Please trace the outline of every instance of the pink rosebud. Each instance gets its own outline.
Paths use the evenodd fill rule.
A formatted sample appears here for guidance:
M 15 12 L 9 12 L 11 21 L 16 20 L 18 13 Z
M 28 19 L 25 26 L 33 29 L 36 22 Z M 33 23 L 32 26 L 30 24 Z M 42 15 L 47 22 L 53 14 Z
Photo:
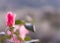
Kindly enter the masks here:
M 24 41 L 24 39 L 29 32 L 24 26 L 23 24 L 22 27 L 21 25 L 19 31 L 20 35 L 19 35 Z
M 15 23 L 15 16 L 12 12 L 8 12 L 6 18 L 6 25 L 9 26 L 13 26 Z

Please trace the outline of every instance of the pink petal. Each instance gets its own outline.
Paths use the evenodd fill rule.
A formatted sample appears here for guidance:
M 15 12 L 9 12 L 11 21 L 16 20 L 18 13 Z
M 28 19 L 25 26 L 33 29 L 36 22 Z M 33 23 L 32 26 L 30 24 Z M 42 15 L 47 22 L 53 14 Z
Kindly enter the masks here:
M 15 35 L 13 35 L 13 39 L 15 43 L 20 43 L 20 42 Z
M 13 36 L 9 41 L 11 42 L 20 43 L 20 39 L 19 41 L 16 36 L 13 34 Z
M 7 29 L 7 34 L 9 35 L 13 34 L 8 30 Z
M 22 27 L 21 25 L 19 31 L 20 33 L 19 37 L 20 36 L 24 41 L 24 38 L 27 36 L 25 35 L 29 33 L 29 32 L 24 26 L 23 24 Z
M 15 33 L 16 31 L 17 30 L 21 27 L 19 25 L 15 25 L 14 30 Z

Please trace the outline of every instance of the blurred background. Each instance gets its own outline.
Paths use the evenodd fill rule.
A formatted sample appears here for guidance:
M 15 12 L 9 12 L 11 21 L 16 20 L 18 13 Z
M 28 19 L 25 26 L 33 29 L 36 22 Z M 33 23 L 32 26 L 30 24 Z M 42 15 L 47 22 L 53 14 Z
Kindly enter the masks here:
M 37 38 L 37 39 L 40 39 L 40 42 L 42 40 L 48 41 L 46 39 L 50 40 L 50 41 L 55 43 L 55 39 L 56 39 L 56 41 L 58 40 L 58 43 L 60 41 L 60 29 L 59 28 L 60 28 L 60 0 L 0 0 L 0 32 L 5 31 L 6 27 L 5 21 L 6 20 L 5 17 L 8 11 L 11 11 L 17 15 L 16 19 L 21 19 L 24 20 L 26 18 L 27 15 L 31 16 L 35 21 L 34 21 L 36 27 L 35 27 L 36 31 L 34 33 L 32 32 L 28 35 L 31 36 L 32 38 L 34 38 L 34 39 Z M 44 43 L 44 41 L 42 43 Z M 54 40 L 52 41 L 52 40 Z M 52 39 L 51 38 L 52 38 Z M 51 39 L 51 40 L 50 39 Z

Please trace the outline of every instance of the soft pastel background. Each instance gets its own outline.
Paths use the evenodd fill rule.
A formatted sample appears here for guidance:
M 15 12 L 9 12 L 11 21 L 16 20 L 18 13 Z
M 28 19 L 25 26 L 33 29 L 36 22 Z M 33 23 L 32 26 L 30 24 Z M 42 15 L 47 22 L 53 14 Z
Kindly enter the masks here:
M 0 32 L 5 31 L 6 28 L 6 25 L 5 25 L 5 16 L 8 11 L 11 11 L 17 15 L 16 19 L 25 19 L 25 17 L 28 15 L 32 16 L 32 18 L 34 18 L 35 19 L 35 25 L 36 25 L 36 32 L 34 33 L 31 32 L 30 35 L 32 38 L 40 38 L 40 36 L 43 36 L 43 34 L 45 33 L 45 34 L 49 32 L 46 32 L 46 33 L 44 32 L 41 33 L 40 29 L 42 29 L 40 28 L 40 19 L 41 19 L 41 17 L 43 17 L 44 14 L 44 12 L 51 12 L 51 13 L 57 12 L 58 14 L 60 14 L 60 0 L 0 0 Z M 42 34 L 42 33 L 44 33 Z M 43 31 L 43 30 L 42 30 Z

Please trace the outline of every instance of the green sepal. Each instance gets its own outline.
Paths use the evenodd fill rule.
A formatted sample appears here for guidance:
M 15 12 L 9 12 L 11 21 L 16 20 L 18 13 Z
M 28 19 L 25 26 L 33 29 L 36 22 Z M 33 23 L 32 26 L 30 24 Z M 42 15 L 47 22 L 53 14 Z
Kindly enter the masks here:
M 9 29 L 8 30 L 12 32 L 13 32 L 14 28 L 15 27 L 9 27 Z

